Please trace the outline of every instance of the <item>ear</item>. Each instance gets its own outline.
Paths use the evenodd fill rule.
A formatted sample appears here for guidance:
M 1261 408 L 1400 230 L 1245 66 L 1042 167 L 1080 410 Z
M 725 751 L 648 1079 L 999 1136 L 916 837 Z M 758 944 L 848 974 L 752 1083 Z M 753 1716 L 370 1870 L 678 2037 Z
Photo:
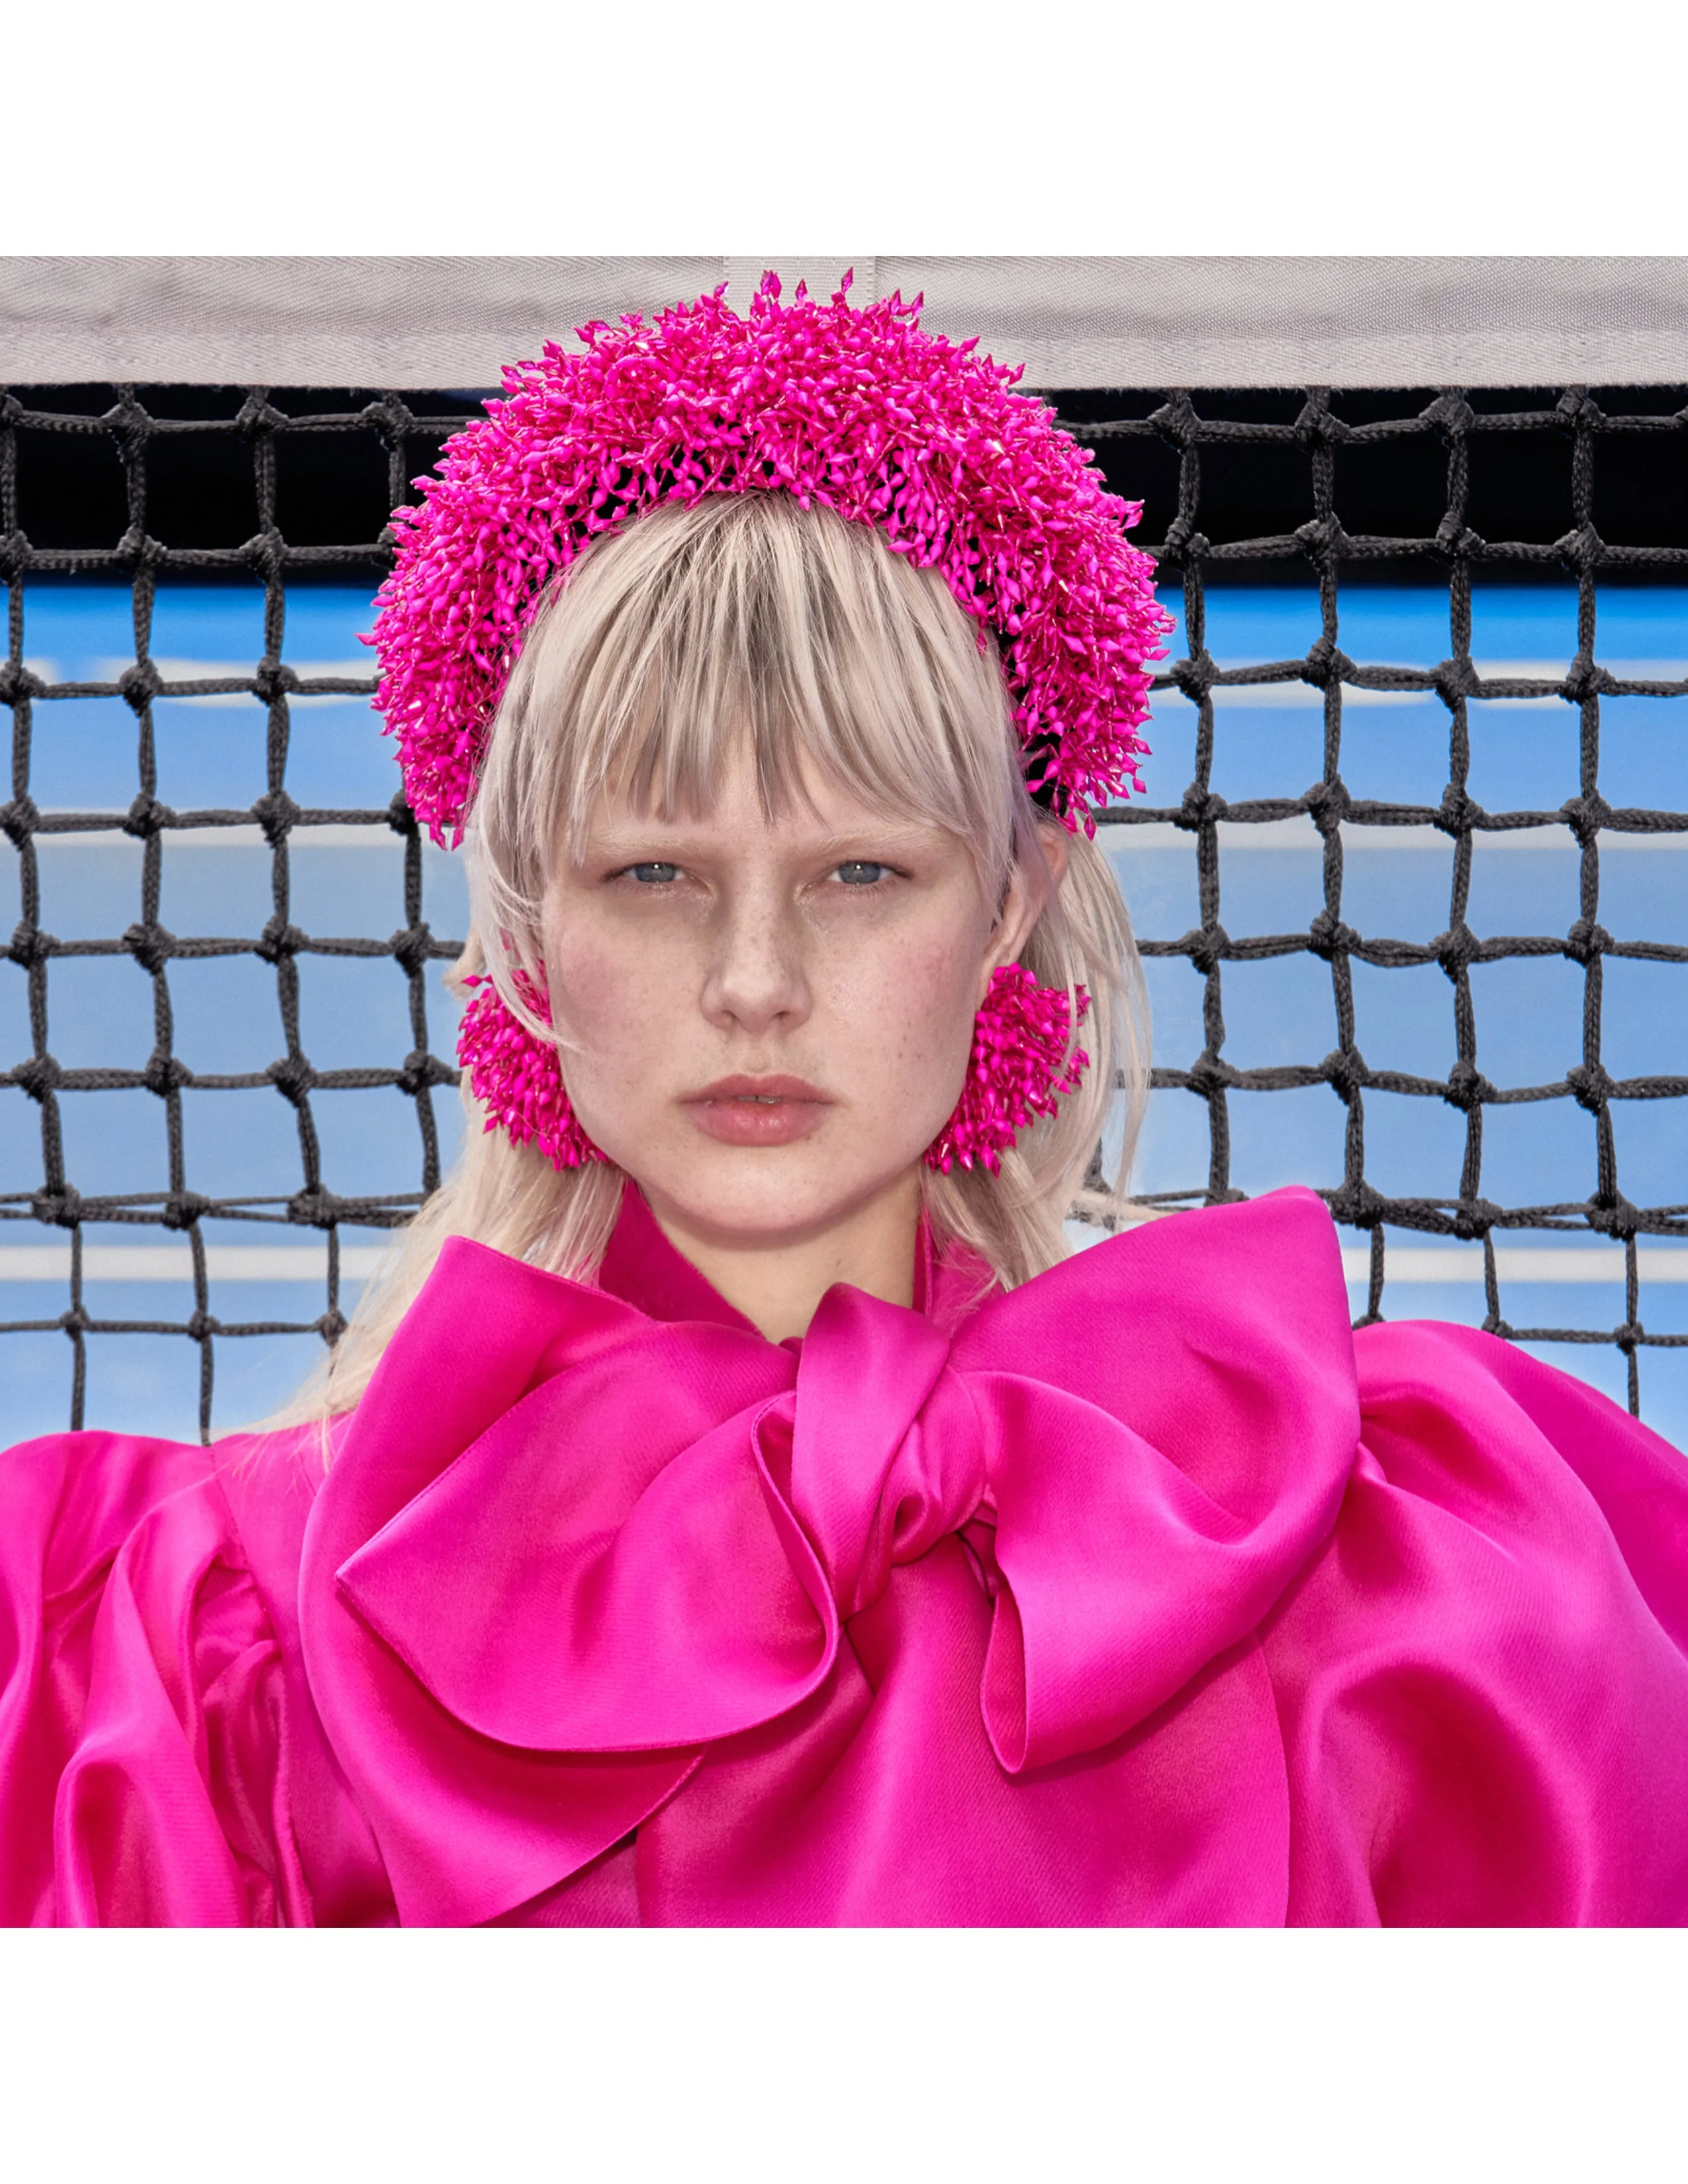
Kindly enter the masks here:
M 1071 837 L 1059 822 L 1039 819 L 1029 855 L 1016 861 L 996 922 L 989 936 L 981 974 L 980 1002 L 994 971 L 1017 960 L 1047 905 L 1061 883 L 1068 861 Z

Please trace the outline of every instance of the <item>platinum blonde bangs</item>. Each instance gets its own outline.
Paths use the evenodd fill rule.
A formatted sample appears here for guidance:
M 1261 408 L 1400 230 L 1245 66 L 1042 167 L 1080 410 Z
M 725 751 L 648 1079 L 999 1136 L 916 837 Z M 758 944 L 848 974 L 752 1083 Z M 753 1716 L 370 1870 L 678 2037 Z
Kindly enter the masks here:
M 485 972 L 530 1032 L 568 1044 L 524 1006 L 514 974 L 539 970 L 543 900 L 559 859 L 580 857 L 599 798 L 613 791 L 661 818 L 706 816 L 729 757 L 748 735 L 764 808 L 776 822 L 820 776 L 889 816 L 919 817 L 966 843 L 988 900 L 1000 903 L 1017 864 L 1049 897 L 1020 959 L 1044 985 L 1088 989 L 1091 1006 L 1077 1036 L 1090 1059 L 1079 1086 L 1003 1156 L 1000 1172 L 921 1170 L 925 1206 L 938 1243 L 967 1245 L 1010 1287 L 1067 1256 L 1068 1213 L 1112 1223 L 1129 1212 L 1123 1194 L 1148 1090 L 1148 1020 L 1144 982 L 1125 905 L 1106 858 L 1089 838 L 1072 837 L 1064 879 L 1055 886 L 1043 844 L 1050 826 L 1024 789 L 1017 738 L 995 648 L 955 601 L 941 577 L 895 554 L 868 528 L 770 490 L 663 507 L 596 541 L 563 574 L 532 624 L 497 710 L 468 823 L 472 933 L 451 981 Z M 462 1159 L 398 1240 L 327 1363 L 285 1417 L 326 1417 L 354 1405 L 448 1235 L 462 1234 L 571 1279 L 593 1279 L 620 1207 L 622 1171 L 603 1162 L 561 1172 L 486 1122 L 464 1079 L 468 1136 Z
M 1022 842 L 1017 746 L 994 648 L 956 607 L 941 577 L 890 553 L 867 528 L 771 491 L 662 507 L 588 548 L 571 566 L 535 619 L 500 705 L 468 825 L 485 910 L 480 930 L 524 937 L 535 930 L 555 855 L 581 856 L 594 804 L 611 788 L 660 818 L 706 816 L 732 752 L 748 737 L 764 810 L 775 822 L 801 801 L 809 771 L 889 816 L 914 816 L 961 838 L 974 852 L 987 894 L 1000 894 Z

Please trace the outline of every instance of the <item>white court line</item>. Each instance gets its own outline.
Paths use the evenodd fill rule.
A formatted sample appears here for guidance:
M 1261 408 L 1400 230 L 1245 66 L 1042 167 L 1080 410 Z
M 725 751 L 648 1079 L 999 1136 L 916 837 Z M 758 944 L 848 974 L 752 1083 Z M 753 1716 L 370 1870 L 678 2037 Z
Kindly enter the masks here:
M 1622 1247 L 1606 1245 L 1555 1247 L 1496 1245 L 1496 1273 L 1501 1281 L 1557 1284 L 1621 1284 L 1626 1277 Z M 1384 1264 L 1387 1282 L 1481 1284 L 1485 1276 L 1481 1246 L 1406 1246 L 1386 1243 Z M 1638 1274 L 1645 1282 L 1688 1284 L 1688 1251 L 1670 1245 L 1637 1245 Z M 1370 1247 L 1343 1247 L 1344 1273 L 1350 1283 L 1369 1281 Z
M 220 1281 L 326 1281 L 328 1254 L 326 1244 L 299 1245 L 209 1245 L 205 1252 L 208 1276 Z M 191 1281 L 192 1275 L 192 1251 L 187 1245 L 90 1245 L 83 1249 L 83 1274 L 86 1280 L 125 1282 Z M 0 1281 L 58 1281 L 70 1279 L 71 1252 L 69 1244 L 0 1245 Z M 363 1279 L 373 1273 L 385 1254 L 383 1245 L 342 1246 L 340 1262 L 343 1279 Z
M 1285 819 L 1256 822 L 1219 821 L 1221 850 L 1226 857 L 1251 851 L 1291 851 L 1319 855 L 1323 841 L 1309 815 L 1299 814 Z M 1345 856 L 1412 851 L 1451 856 L 1454 838 L 1431 824 L 1390 827 L 1347 822 L 1341 829 Z M 1539 827 L 1474 832 L 1474 847 L 1484 858 L 1493 853 L 1578 855 L 1578 844 L 1563 822 Z M 1107 850 L 1117 855 L 1178 849 L 1193 854 L 1195 834 L 1167 821 L 1104 828 L 1101 838 Z M 1607 829 L 1598 835 L 1600 854 L 1641 852 L 1663 853 L 1688 850 L 1688 830 L 1646 834 Z
M 1502 1281 L 1562 1284 L 1620 1284 L 1625 1277 L 1622 1249 L 1607 1245 L 1553 1247 L 1496 1246 L 1497 1274 Z M 208 1276 L 214 1281 L 323 1282 L 328 1268 L 326 1245 L 209 1245 L 205 1252 Z M 188 1281 L 192 1279 L 192 1253 L 187 1245 L 86 1245 L 83 1254 L 83 1278 L 92 1282 Z M 1386 1274 L 1392 1282 L 1475 1284 L 1483 1281 L 1483 1256 L 1479 1246 L 1390 1246 L 1386 1252 Z M 0 1282 L 68 1281 L 71 1256 L 69 1244 L 0 1245 Z M 1688 1248 L 1644 1244 L 1636 1249 L 1641 1279 L 1655 1283 L 1688 1284 Z M 384 1255 L 383 1245 L 343 1245 L 340 1255 L 342 1279 L 354 1282 L 372 1275 Z M 1344 1274 L 1351 1283 L 1369 1279 L 1369 1248 L 1343 1248 Z
M 404 838 L 384 822 L 363 826 L 332 823 L 315 827 L 301 827 L 289 833 L 289 852 L 386 849 L 397 855 L 404 850 Z M 270 846 L 259 826 L 254 822 L 165 830 L 163 838 L 171 856 L 195 850 L 242 850 L 270 855 Z M 129 850 L 139 855 L 140 841 L 114 827 L 35 835 L 36 850 Z M 439 849 L 423 835 L 424 855 L 444 856 L 450 854 Z M 50 809 L 43 816 L 55 816 Z

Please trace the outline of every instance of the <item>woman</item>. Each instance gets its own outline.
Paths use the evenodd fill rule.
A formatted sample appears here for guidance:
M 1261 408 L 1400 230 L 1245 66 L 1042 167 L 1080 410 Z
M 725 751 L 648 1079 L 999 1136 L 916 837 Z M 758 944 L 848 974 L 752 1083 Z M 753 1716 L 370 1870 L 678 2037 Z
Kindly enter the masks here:
M 1480 1334 L 1421 1324 L 1351 1330 L 1334 1231 L 1310 1192 L 1156 1221 L 1067 1258 L 1061 1230 L 1124 1085 L 1123 1173 L 1144 1083 L 1139 976 L 1124 911 L 1085 816 L 1132 779 L 1161 617 L 1121 508 L 1005 372 L 923 334 L 899 304 L 782 304 L 770 285 L 744 322 L 716 297 L 525 369 L 408 514 L 376 638 L 412 804 L 439 834 L 469 830 L 476 906 L 462 1052 L 482 1124 L 290 1424 L 198 1450 L 99 1433 L 49 1437 L 7 1459 L 1 1555 L 11 1649 L 0 1710 L 0 1914 L 12 1920 L 520 1924 L 1669 1921 L 1688 1915 L 1688 1479 L 1676 1454 L 1596 1394 Z

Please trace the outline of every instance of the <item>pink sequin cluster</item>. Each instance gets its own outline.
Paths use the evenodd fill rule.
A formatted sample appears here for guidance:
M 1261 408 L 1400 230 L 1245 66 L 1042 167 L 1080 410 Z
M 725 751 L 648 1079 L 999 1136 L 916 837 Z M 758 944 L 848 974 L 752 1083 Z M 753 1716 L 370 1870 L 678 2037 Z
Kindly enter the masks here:
M 944 1129 L 924 1156 L 927 1164 L 946 1173 L 956 1164 L 970 1168 L 977 1162 L 994 1175 L 1000 1171 L 1000 1154 L 1014 1145 L 1019 1132 L 1037 1117 L 1054 1114 L 1058 1095 L 1075 1089 L 1089 1058 L 1082 1048 L 1067 1056 L 1072 1021 L 1067 991 L 1044 987 L 1021 965 L 1009 965 L 994 972 L 983 1005 L 978 1013 L 969 1067 L 961 1098 Z M 1082 986 L 1075 989 L 1080 1022 L 1089 1007 L 1089 994 Z
M 1153 599 L 1153 562 L 1123 536 L 1141 510 L 1106 493 L 1090 461 L 1039 401 L 1011 392 L 1020 372 L 918 327 L 919 307 L 894 296 L 855 310 L 842 288 L 828 304 L 798 291 L 787 305 L 772 274 L 743 318 L 716 292 L 644 322 L 638 315 L 579 329 L 585 348 L 507 369 L 504 398 L 448 443 L 436 476 L 417 481 L 423 501 L 394 511 L 397 562 L 378 595 L 379 706 L 398 741 L 409 803 L 438 842 L 460 834 L 489 723 L 526 627 L 546 586 L 592 537 L 662 502 L 776 488 L 876 527 L 893 549 L 939 571 L 961 605 L 997 635 L 1026 755 L 1027 780 L 1072 827 L 1137 781 L 1151 670 L 1171 621 Z
M 536 1039 L 509 1010 L 490 978 L 476 975 L 463 983 L 486 988 L 471 1001 L 461 1021 L 457 1048 L 460 1061 L 469 1070 L 471 1089 L 487 1109 L 486 1130 L 503 1128 L 516 1145 L 532 1141 L 559 1170 L 605 1158 L 582 1129 L 567 1095 L 555 1045 Z M 515 981 L 523 1002 L 548 1024 L 551 1020 L 548 997 L 525 973 L 518 972 Z

